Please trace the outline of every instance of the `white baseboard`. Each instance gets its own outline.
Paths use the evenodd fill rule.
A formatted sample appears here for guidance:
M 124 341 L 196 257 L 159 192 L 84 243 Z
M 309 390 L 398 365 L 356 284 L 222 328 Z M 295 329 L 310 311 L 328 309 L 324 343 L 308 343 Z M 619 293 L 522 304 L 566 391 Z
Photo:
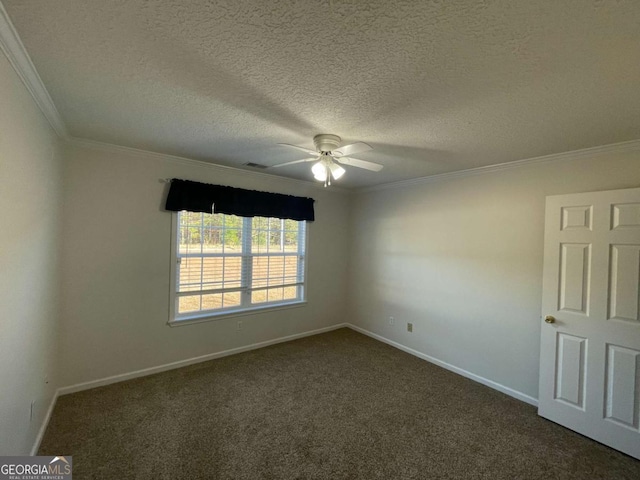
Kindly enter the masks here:
M 528 395 L 495 382 L 443 361 L 413 349 L 357 326 L 347 323 L 346 326 L 358 332 L 380 341 L 388 344 L 403 351 L 453 372 L 499 391 L 517 399 L 537 407 L 539 403 L 537 399 Z
M 245 346 L 235 348 L 178 361 L 162 365 L 116 375 L 100 379 L 64 387 L 58 390 L 58 395 L 63 395 L 77 392 L 141 377 L 179 368 L 194 364 L 249 351 L 280 343 L 294 340 L 327 332 L 349 326 L 345 323 L 335 325 L 301 333 L 278 338 Z
M 51 400 L 45 416 L 43 420 L 42 424 L 39 430 L 33 446 L 29 455 L 36 456 L 48 425 L 59 394 L 59 390 L 56 390 Z

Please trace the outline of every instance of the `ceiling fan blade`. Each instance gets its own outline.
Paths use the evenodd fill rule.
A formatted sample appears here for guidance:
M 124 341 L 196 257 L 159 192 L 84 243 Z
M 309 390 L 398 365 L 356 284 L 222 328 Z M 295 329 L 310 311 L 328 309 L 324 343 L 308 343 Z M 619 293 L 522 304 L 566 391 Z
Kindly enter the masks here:
M 309 155 L 316 155 L 319 153 L 317 152 L 309 149 L 305 147 L 298 146 L 290 144 L 282 143 L 278 143 L 278 145 L 285 146 L 297 149 L 302 151 L 308 154 Z
M 336 153 L 340 156 L 346 156 L 360 153 L 374 149 L 371 146 L 363 142 L 357 142 L 352 144 L 342 146 L 336 149 L 331 153 Z
M 339 157 L 334 159 L 341 164 L 355 167 L 377 172 L 383 169 L 383 165 L 363 160 L 357 159 L 350 157 Z
M 298 160 L 288 162 L 274 165 L 273 165 L 268 168 L 276 168 L 291 165 L 300 163 L 316 161 L 319 157 L 311 157 L 313 158 L 309 158 Z

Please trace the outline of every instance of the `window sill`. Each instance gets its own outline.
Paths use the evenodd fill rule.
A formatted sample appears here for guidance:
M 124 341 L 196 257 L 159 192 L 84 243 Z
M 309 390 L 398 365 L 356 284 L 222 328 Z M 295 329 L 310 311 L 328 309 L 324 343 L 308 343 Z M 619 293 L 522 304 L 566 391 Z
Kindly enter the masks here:
M 247 309 L 209 314 L 203 316 L 185 317 L 181 319 L 174 319 L 169 321 L 168 324 L 171 327 L 175 327 L 199 323 L 209 322 L 219 320 L 235 317 L 247 316 L 275 311 L 302 307 L 306 305 L 308 301 L 304 300 L 298 302 L 257 307 Z

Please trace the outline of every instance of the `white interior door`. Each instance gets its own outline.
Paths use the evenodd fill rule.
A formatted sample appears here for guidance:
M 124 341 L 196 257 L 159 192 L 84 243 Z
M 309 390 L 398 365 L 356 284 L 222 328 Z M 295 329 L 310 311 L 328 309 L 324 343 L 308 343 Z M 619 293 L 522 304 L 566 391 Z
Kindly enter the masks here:
M 639 459 L 640 453 L 640 188 L 632 189 L 547 197 L 545 232 L 539 399 L 539 415 L 551 420 Z

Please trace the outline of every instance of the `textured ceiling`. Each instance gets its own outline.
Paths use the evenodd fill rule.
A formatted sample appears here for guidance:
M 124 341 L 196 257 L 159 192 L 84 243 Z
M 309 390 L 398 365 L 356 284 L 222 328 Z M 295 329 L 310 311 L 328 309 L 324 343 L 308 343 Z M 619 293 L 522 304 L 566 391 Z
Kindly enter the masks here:
M 365 141 L 376 149 L 358 156 L 386 166 L 379 174 L 351 168 L 339 183 L 346 187 L 361 187 L 640 138 L 640 1 L 537 0 L 517 1 L 263 0 L 189 1 L 145 0 L 2 0 L 72 136 L 188 157 L 236 167 L 248 162 L 271 165 L 304 157 L 304 153 L 280 147 L 279 142 L 313 146 L 311 139 L 317 132 L 341 135 L 346 142 Z M 294 178 L 312 179 L 308 164 L 265 171 Z

